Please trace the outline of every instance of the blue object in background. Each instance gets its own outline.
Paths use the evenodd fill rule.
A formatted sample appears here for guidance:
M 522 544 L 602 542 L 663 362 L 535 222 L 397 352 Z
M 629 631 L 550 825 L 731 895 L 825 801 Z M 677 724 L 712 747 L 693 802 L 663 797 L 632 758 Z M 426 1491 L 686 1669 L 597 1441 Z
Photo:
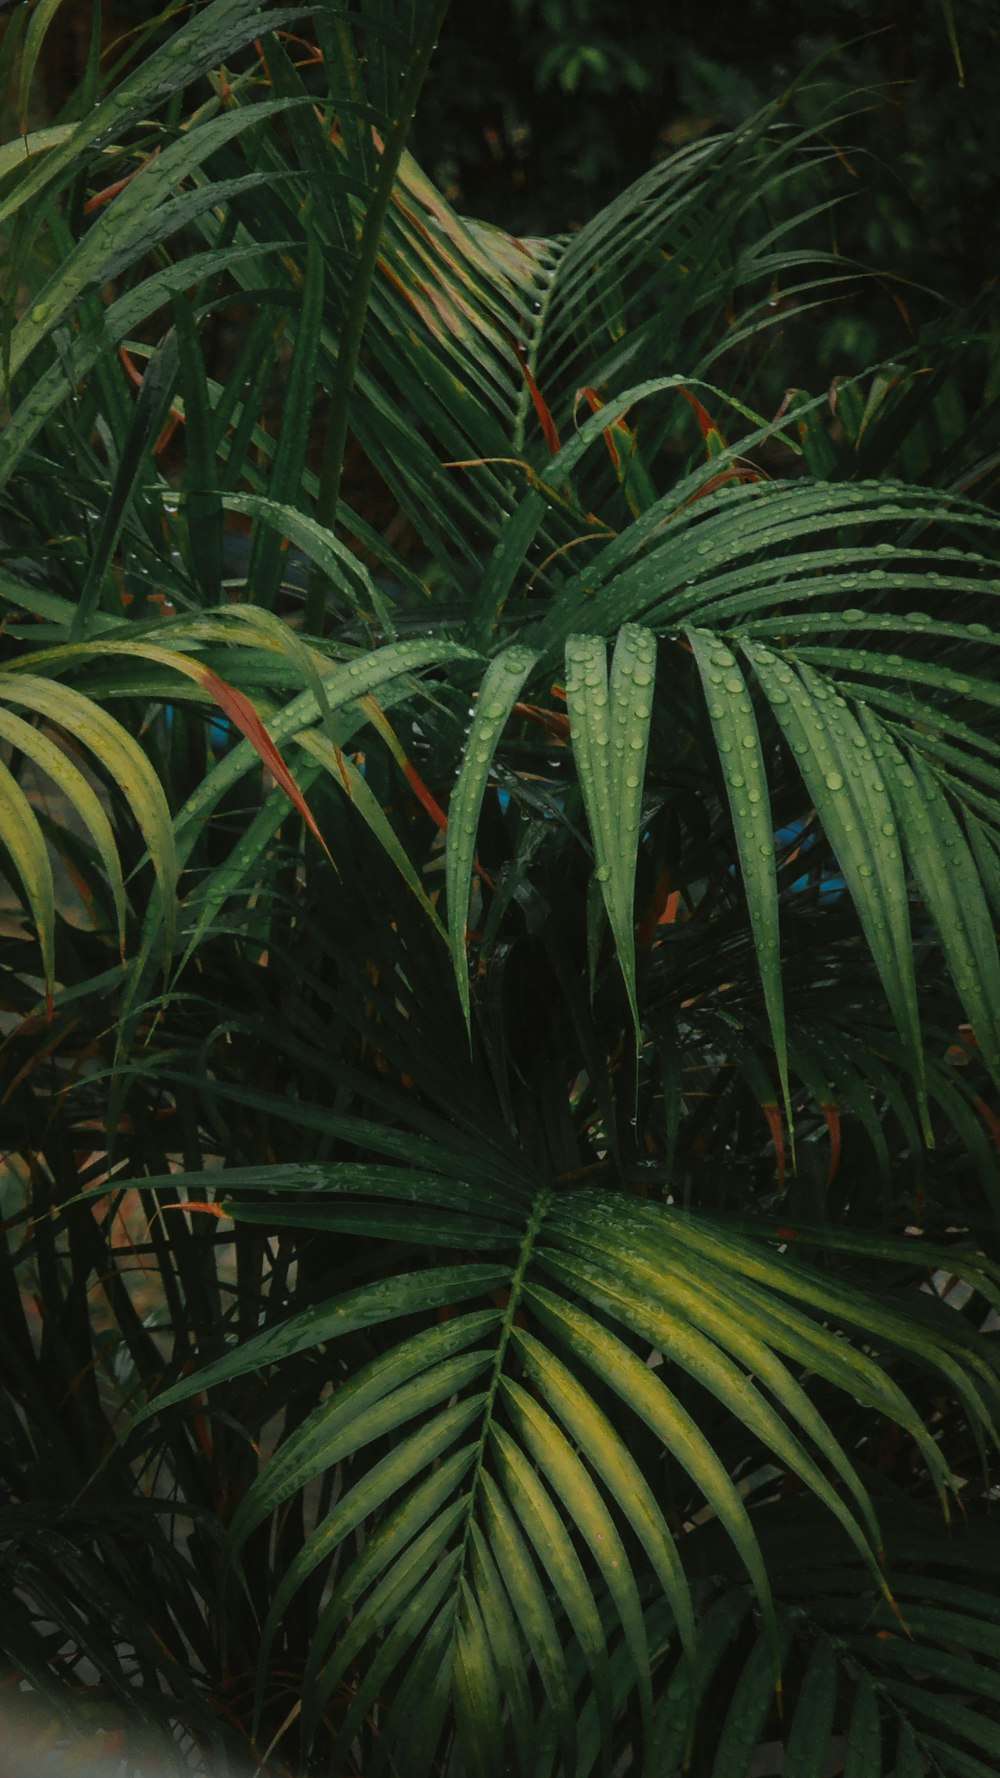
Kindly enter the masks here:
M 846 886 L 843 876 L 835 870 L 820 869 L 817 884 L 812 873 L 802 875 L 791 884 L 791 892 L 802 892 L 818 886 L 818 898 L 821 903 L 828 904 L 835 902 L 843 896 Z M 800 841 L 800 855 L 804 856 L 817 847 L 818 835 L 814 830 L 802 838 L 807 826 L 806 817 L 785 825 L 775 835 L 776 846 L 791 846 Z
M 840 900 L 846 891 L 845 879 L 835 868 L 820 868 L 817 879 L 815 873 L 803 874 L 791 883 L 791 892 L 804 892 L 816 888 L 820 904 L 828 905 Z M 782 827 L 774 836 L 777 847 L 789 847 L 800 841 L 800 855 L 805 855 L 817 847 L 819 836 L 815 831 L 806 833 L 807 818 L 803 817 Z M 506 814 L 510 806 L 512 793 L 505 789 L 498 789 L 496 793 L 501 811 Z M 733 866 L 731 874 L 735 875 L 737 867 Z
M 237 737 L 230 719 L 219 709 L 210 717 L 209 728 L 209 744 L 211 752 L 217 759 L 226 753 Z M 166 704 L 164 711 L 166 725 L 169 731 L 173 726 L 176 706 Z

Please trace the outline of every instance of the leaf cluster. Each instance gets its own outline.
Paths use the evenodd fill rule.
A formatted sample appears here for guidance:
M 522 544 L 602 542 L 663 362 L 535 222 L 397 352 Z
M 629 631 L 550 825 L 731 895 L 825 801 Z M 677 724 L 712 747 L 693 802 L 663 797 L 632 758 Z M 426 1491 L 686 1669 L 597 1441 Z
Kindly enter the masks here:
M 996 602 L 996 341 L 972 319 L 934 324 L 887 362 L 765 402 L 775 368 L 817 311 L 855 300 L 866 274 L 834 250 L 849 119 L 791 94 L 741 127 L 682 146 L 575 233 L 527 240 L 457 215 L 406 150 L 408 131 L 443 16 L 428 0 L 297 9 L 214 0 L 141 29 L 55 122 L 0 149 L 0 227 L 6 231 L 5 424 L 0 432 L 0 794 L 10 911 L 0 938 L 5 1028 L 3 1565 L 13 1606 L 2 1633 L 7 1662 L 58 1707 L 88 1686 L 173 1757 L 322 1773 L 583 1778 L 617 1769 L 739 1778 L 779 1751 L 787 1774 L 986 1774 L 998 1754 L 996 1561 L 987 1525 L 998 1414 L 995 1093 L 999 1063 Z M 53 9 L 38 5 L 4 39 L 28 73 Z

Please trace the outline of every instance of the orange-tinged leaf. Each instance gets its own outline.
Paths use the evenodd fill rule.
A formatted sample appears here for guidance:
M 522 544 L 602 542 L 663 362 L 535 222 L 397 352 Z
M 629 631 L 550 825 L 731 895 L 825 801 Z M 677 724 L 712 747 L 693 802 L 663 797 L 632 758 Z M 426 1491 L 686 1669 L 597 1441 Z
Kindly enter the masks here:
M 615 425 L 604 430 L 603 437 L 617 476 L 621 479 L 621 459 L 614 438 L 614 431 L 620 428 L 628 434 L 628 429 L 620 419 Z M 577 391 L 577 401 L 581 398 L 586 400 L 595 414 L 605 405 L 595 389 L 589 386 L 585 386 Z
M 727 448 L 725 438 L 703 405 L 691 392 L 679 384 L 678 391 L 693 409 L 701 433 L 706 446 L 706 452 L 709 457 L 717 455 Z
M 560 439 L 554 420 L 530 368 L 525 350 L 521 344 L 515 341 L 513 347 L 538 418 L 550 453 L 554 456 L 560 449 Z
M 622 413 L 608 425 L 602 434 L 617 479 L 633 517 L 638 519 L 657 499 L 655 487 L 639 453 L 637 433 L 627 423 Z M 584 385 L 577 392 L 576 401 L 586 400 L 595 414 L 605 405 L 596 389 Z
M 97 192 L 83 204 L 83 214 L 90 214 L 112 200 L 133 181 L 143 169 L 159 156 L 160 149 L 156 147 L 151 154 L 143 158 L 137 167 L 123 178 Z
M 407 780 L 421 804 L 443 833 L 448 831 L 448 818 L 412 764 L 408 759 L 403 759 L 402 768 Z
M 376 700 L 370 695 L 365 695 L 357 701 L 386 744 L 421 804 L 430 815 L 442 832 L 447 832 L 448 818 L 427 786 L 411 763 L 391 725 Z
M 180 1203 L 160 1205 L 158 1210 L 161 1215 L 169 1211 L 177 1211 L 208 1214 L 220 1219 L 229 1219 L 229 1211 L 222 1203 L 203 1201 L 188 1200 Z
M 167 420 L 153 447 L 152 453 L 154 457 L 164 450 L 179 426 L 184 423 L 185 415 L 180 409 L 171 406 Z M 124 346 L 119 346 L 119 358 L 131 382 L 138 388 L 142 388 L 143 374 L 135 364 L 129 352 Z
M 329 851 L 317 824 L 292 774 L 254 707 L 246 695 L 226 682 L 202 663 L 189 661 L 179 668 L 187 672 L 209 693 L 253 747 L 272 776 L 299 813 L 328 857 Z
M 561 713 L 549 711 L 541 707 L 520 702 L 513 705 L 513 713 L 518 715 L 540 727 L 555 740 L 557 744 L 563 745 L 567 742 L 569 734 L 569 718 Z
M 676 922 L 681 900 L 680 891 L 674 890 L 667 898 L 666 903 L 658 921 L 658 925 L 671 924 Z
M 329 851 L 312 814 L 288 767 L 253 705 L 247 696 L 223 680 L 202 662 L 156 644 L 138 642 L 124 645 L 122 651 L 155 661 L 188 677 L 208 693 L 250 743 L 279 786 L 300 814 L 328 857 Z
M 672 924 L 676 919 L 680 901 L 679 893 L 671 890 L 671 872 L 666 868 L 659 878 L 648 908 L 636 932 L 636 944 L 641 946 L 650 944 L 659 925 L 663 923 Z
M 748 465 L 734 465 L 708 478 L 676 511 L 683 511 L 712 494 L 720 487 L 732 482 L 746 484 L 759 482 L 764 479 L 760 473 Z

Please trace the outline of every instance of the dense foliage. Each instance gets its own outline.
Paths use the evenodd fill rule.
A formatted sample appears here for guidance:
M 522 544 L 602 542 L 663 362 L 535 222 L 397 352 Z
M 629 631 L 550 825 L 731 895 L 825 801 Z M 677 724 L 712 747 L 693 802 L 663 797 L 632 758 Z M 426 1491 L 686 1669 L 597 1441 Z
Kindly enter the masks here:
M 0 147 L 6 409 L 0 440 L 0 802 L 7 870 L 3 932 L 2 1540 L 4 1661 L 35 1695 L 189 1766 L 408 1778 L 604 1774 L 988 1778 L 999 1758 L 1000 1555 L 988 1516 L 998 1417 L 995 1089 L 1000 1062 L 998 695 L 990 664 L 997 579 L 997 341 L 986 310 L 907 304 L 841 248 L 853 183 L 851 107 L 807 81 L 734 128 L 688 140 L 572 233 L 521 238 L 457 214 L 406 149 L 445 7 L 422 0 L 296 7 L 214 0 L 155 20 L 102 55 L 98 21 L 82 82 L 57 119 Z M 876 289 L 888 355 L 829 377 L 830 314 L 867 313 Z M 24 111 L 54 8 L 40 0 L 8 23 L 2 63 Z

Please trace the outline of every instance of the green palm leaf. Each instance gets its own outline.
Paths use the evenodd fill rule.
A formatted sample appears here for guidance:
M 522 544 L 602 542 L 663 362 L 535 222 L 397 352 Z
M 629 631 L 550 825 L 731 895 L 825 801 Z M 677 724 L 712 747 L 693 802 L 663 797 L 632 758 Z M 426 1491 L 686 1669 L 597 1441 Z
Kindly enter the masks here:
M 456 1729 L 468 1761 L 486 1728 L 503 1745 L 508 1714 L 522 1770 L 531 1771 L 532 1721 L 544 1694 L 565 1759 L 575 1769 L 571 1661 L 584 1659 L 608 1742 L 611 1658 L 624 1658 L 647 1714 L 652 1702 L 644 1600 L 653 1576 L 679 1630 L 678 1647 L 694 1648 L 690 1585 L 679 1546 L 622 1431 L 595 1403 L 595 1387 L 608 1384 L 683 1471 L 753 1578 L 769 1629 L 756 1667 L 747 1668 L 716 1757 L 719 1772 L 740 1770 L 770 1708 L 782 1640 L 754 1526 L 717 1455 L 678 1399 L 676 1378 L 688 1373 L 798 1476 L 868 1562 L 876 1590 L 884 1585 L 875 1558 L 878 1537 L 868 1492 L 795 1376 L 818 1372 L 909 1427 L 944 1487 L 949 1471 L 882 1362 L 837 1337 L 828 1322 L 862 1323 L 870 1301 L 761 1245 L 668 1211 L 587 1192 L 539 1197 L 529 1223 L 506 1222 L 510 1262 L 424 1270 L 377 1289 L 370 1286 L 254 1339 L 150 1402 L 146 1415 L 349 1330 L 421 1309 L 425 1330 L 383 1351 L 318 1406 L 263 1469 L 232 1522 L 229 1553 L 237 1562 L 255 1528 L 336 1465 L 347 1465 L 345 1490 L 306 1539 L 272 1597 L 260 1663 L 302 1587 L 365 1522 L 373 1525 L 371 1545 L 342 1567 L 309 1657 L 306 1719 L 314 1727 L 347 1665 L 363 1658 L 371 1667 L 359 1697 L 402 1677 L 433 1620 L 450 1651 Z M 952 1375 L 959 1364 L 969 1408 L 991 1430 L 1000 1386 L 977 1352 L 947 1340 L 944 1323 L 931 1329 L 900 1306 L 882 1312 L 882 1336 Z M 433 1224 L 421 1234 L 407 1205 L 456 1200 L 455 1183 L 385 1167 L 308 1172 L 285 1186 L 396 1194 L 402 1214 L 384 1232 L 435 1244 Z M 491 1280 L 505 1289 L 503 1310 L 473 1306 Z M 828 1674 L 808 1708 L 811 1714 L 832 1709 Z M 642 1361 L 649 1340 L 665 1362 L 661 1372 Z M 696 1252 L 701 1288 L 684 1288 Z M 227 1204 L 238 1223 L 245 1211 L 237 1194 Z M 321 1225 L 323 1205 L 317 1200 L 309 1221 Z M 484 1631 L 498 1619 L 495 1649 Z M 468 1306 L 439 1320 L 446 1304 Z M 825 1473 L 840 1477 L 850 1504 Z
M 529 650 L 512 649 L 501 654 L 490 664 L 482 682 L 457 781 L 450 800 L 446 863 L 451 953 L 465 1019 L 469 1019 L 469 976 L 466 946 L 466 925 L 475 852 L 475 836 L 492 760 L 505 723 L 535 659 Z
M 656 659 L 654 635 L 634 625 L 622 629 L 615 649 L 609 682 L 604 643 L 595 637 L 570 637 L 566 649 L 566 691 L 574 753 L 594 847 L 595 875 L 612 930 L 638 1038 L 639 1014 L 636 996 L 633 912 L 636 850 L 639 839 L 644 768 L 649 741 Z

